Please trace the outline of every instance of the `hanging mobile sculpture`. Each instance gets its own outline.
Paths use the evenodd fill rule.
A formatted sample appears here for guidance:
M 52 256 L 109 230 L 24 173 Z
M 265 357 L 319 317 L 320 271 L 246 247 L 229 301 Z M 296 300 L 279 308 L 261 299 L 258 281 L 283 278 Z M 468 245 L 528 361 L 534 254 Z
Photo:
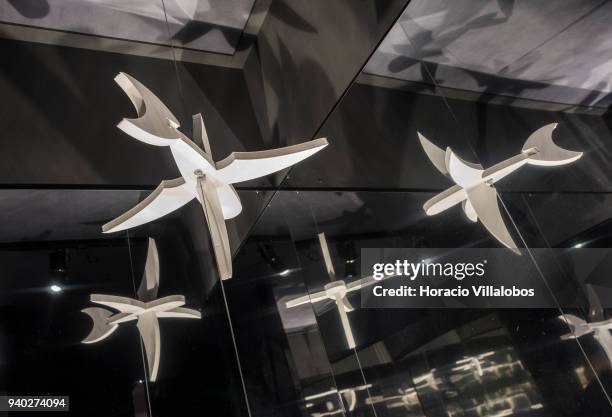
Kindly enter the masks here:
M 232 262 L 225 220 L 236 217 L 242 210 L 241 202 L 232 184 L 266 176 L 289 167 L 309 157 L 329 145 L 325 137 L 295 145 L 270 150 L 250 152 L 234 152 L 221 161 L 214 162 L 202 115 L 193 115 L 193 135 L 203 143 L 204 151 L 179 130 L 178 120 L 154 94 L 134 78 L 121 72 L 115 80 L 128 96 L 137 110 L 138 119 L 124 119 L 117 125 L 121 130 L 136 139 L 151 145 L 169 147 L 181 175 L 176 179 L 164 181 L 142 202 L 102 227 L 104 233 L 117 232 L 153 221 L 172 212 L 196 198 L 201 203 L 210 234 L 217 266 L 222 279 L 232 278 Z
M 145 348 L 150 381 L 154 382 L 157 378 L 159 367 L 161 346 L 160 337 L 159 318 L 180 318 L 201 319 L 200 311 L 181 307 L 186 303 L 183 295 L 173 295 L 156 299 L 159 285 L 159 259 L 156 245 L 154 239 L 149 239 L 149 243 L 144 275 L 137 293 L 138 299 L 111 295 L 95 294 L 90 295 L 91 302 L 103 305 L 118 311 L 114 312 L 105 308 L 97 307 L 91 307 L 80 310 L 92 319 L 93 325 L 91 332 L 82 342 L 88 344 L 98 342 L 107 338 L 123 323 L 137 320 L 137 327 Z
M 526 164 L 545 166 L 556 166 L 568 164 L 577 160 L 582 156 L 582 152 L 570 151 L 559 147 L 553 142 L 552 133 L 558 124 L 554 123 L 543 126 L 530 135 L 519 154 L 501 162 L 485 170 L 481 165 L 467 162 L 458 157 L 448 146 L 445 151 L 433 144 L 421 133 L 417 132 L 423 149 L 435 167 L 443 174 L 451 179 L 456 184 L 427 201 L 423 207 L 427 215 L 431 216 L 444 211 L 461 202 L 464 213 L 473 222 L 480 220 L 487 230 L 501 243 L 515 252 L 521 254 L 505 225 L 497 201 L 498 194 L 494 186 L 495 183 Z
M 324 286 L 324 290 L 305 295 L 288 301 L 285 304 L 287 308 L 291 308 L 308 303 L 315 303 L 332 300 L 335 303 L 340 317 L 346 342 L 349 348 L 354 349 L 356 345 L 347 312 L 348 313 L 354 310 L 348 299 L 348 295 L 353 292 L 358 291 L 365 287 L 373 284 L 377 282 L 371 275 L 349 283 L 342 280 L 337 280 L 326 238 L 324 233 L 320 233 L 318 237 L 324 262 L 331 282 Z M 395 276 L 387 276 L 385 279 L 393 278 Z

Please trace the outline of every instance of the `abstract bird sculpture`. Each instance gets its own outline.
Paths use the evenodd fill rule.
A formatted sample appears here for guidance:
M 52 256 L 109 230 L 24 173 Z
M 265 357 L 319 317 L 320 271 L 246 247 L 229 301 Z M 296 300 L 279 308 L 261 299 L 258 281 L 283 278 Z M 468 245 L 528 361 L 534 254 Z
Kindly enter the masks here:
M 80 311 L 89 315 L 93 322 L 93 327 L 89 335 L 81 343 L 94 343 L 105 339 L 117 329 L 119 324 L 135 320 L 145 348 L 149 372 L 149 379 L 154 382 L 157 377 L 160 359 L 160 331 L 158 318 L 182 318 L 201 319 L 201 313 L 197 310 L 182 308 L 185 302 L 184 295 L 174 295 L 156 299 L 159 282 L 159 260 L 156 245 L 154 239 L 149 239 L 149 245 L 144 275 L 137 293 L 139 299 L 108 295 L 96 294 L 91 294 L 90 298 L 92 302 L 106 306 L 118 311 L 118 314 L 105 308 L 95 307 L 86 308 Z
M 342 280 L 336 280 L 335 272 L 330 253 L 324 233 L 320 233 L 318 237 L 325 265 L 331 282 L 324 286 L 324 290 L 293 299 L 286 302 L 286 307 L 290 308 L 309 303 L 315 303 L 327 300 L 331 300 L 335 303 L 339 313 L 346 341 L 349 348 L 354 349 L 356 345 L 348 317 L 347 313 L 354 310 L 347 297 L 352 292 L 357 291 L 366 286 L 371 285 L 377 282 L 372 276 L 365 277 L 347 284 Z
M 519 154 L 495 165 L 485 170 L 480 165 L 467 162 L 458 157 L 448 146 L 445 151 L 432 143 L 418 131 L 417 133 L 423 149 L 435 167 L 443 174 L 450 178 L 456 184 L 427 201 L 423 206 L 427 215 L 434 215 L 444 211 L 461 202 L 466 215 L 473 223 L 479 219 L 488 231 L 501 243 L 515 252 L 521 254 L 504 223 L 497 201 L 497 192 L 493 184 L 526 164 L 546 166 L 556 166 L 572 163 L 581 157 L 583 153 L 570 151 L 559 147 L 553 142 L 552 133 L 558 124 L 554 123 L 543 126 L 530 135 Z
M 586 290 L 589 303 L 589 310 L 588 321 L 576 316 L 572 314 L 562 314 L 557 318 L 567 323 L 570 329 L 570 333 L 561 336 L 562 340 L 576 339 L 591 334 L 607 356 L 608 360 L 612 363 L 612 335 L 610 331 L 612 330 L 612 319 L 605 319 L 605 312 L 600 299 L 592 285 L 586 283 Z
M 225 280 L 232 277 L 232 262 L 225 220 L 233 218 L 241 212 L 242 206 L 239 197 L 231 184 L 254 179 L 271 174 L 294 165 L 324 148 L 328 143 L 324 137 L 296 145 L 269 150 L 252 152 L 234 152 L 219 162 L 213 162 L 209 141 L 201 114 L 193 115 L 193 135 L 202 141 L 204 150 L 178 130 L 179 124 L 177 119 L 155 95 L 139 82 L 125 73 L 121 73 L 114 79 L 128 96 L 137 110 L 138 119 L 124 119 L 117 125 L 121 130 L 136 139 L 151 145 L 169 147 L 181 174 L 179 178 L 163 181 L 147 198 L 125 213 L 103 226 L 103 233 L 115 232 L 148 223 L 174 211 L 196 198 L 202 206 L 209 229 L 220 277 Z

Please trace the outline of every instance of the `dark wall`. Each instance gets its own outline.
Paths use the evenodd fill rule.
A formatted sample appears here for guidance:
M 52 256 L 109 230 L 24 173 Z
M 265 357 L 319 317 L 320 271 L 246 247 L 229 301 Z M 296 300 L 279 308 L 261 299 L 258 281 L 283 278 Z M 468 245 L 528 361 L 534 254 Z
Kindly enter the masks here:
M 135 112 L 130 101 L 112 79 L 121 71 L 129 73 L 154 92 L 179 119 L 186 133 L 191 133 L 191 114 L 201 112 L 206 116 L 207 128 L 215 155 L 219 160 L 244 141 L 246 149 L 257 144 L 257 131 L 241 70 L 201 65 L 190 64 L 180 65 L 180 72 L 194 74 L 179 91 L 176 71 L 173 61 L 8 40 L 0 40 L 0 49 L 7 58 L 0 65 L 0 88 L 5 103 L 0 114 L 4 137 L 0 145 L 1 159 L 0 184 L 41 184 L 116 187 L 154 187 L 163 179 L 174 178 L 179 174 L 167 148 L 150 146 L 135 140 L 115 127 L 123 117 L 133 117 Z
M 383 88 L 364 84 L 353 84 L 339 107 L 334 111 L 321 129 L 321 134 L 329 137 L 332 145 L 316 158 L 311 158 L 294 169 L 284 187 L 307 188 L 333 188 L 441 190 L 451 184 L 433 166 L 423 151 L 417 136 L 417 130 L 443 149 L 449 146 L 466 160 L 480 163 L 486 168 L 518 153 L 529 135 L 538 128 L 549 123 L 559 123 L 553 137 L 560 146 L 584 152 L 584 156 L 573 165 L 549 168 L 526 166 L 496 186 L 502 191 L 527 192 L 612 191 L 612 183 L 607 173 L 612 165 L 610 157 L 612 134 L 607 117 L 545 110 L 444 97 L 422 85 L 405 83 L 404 89 Z
M 354 1 L 346 0 L 332 1 L 318 0 L 305 2 L 298 0 L 273 1 L 256 43 L 245 65 L 244 74 L 257 116 L 260 130 L 270 144 L 281 145 L 297 143 L 320 135 L 319 128 L 336 104 L 406 4 L 407 0 L 379 1 Z M 335 139 L 329 138 L 333 145 Z

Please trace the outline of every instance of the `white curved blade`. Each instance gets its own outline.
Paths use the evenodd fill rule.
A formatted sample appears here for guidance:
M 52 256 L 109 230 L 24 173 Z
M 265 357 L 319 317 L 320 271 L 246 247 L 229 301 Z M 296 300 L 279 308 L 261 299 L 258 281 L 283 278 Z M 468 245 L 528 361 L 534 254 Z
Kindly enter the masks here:
M 227 184 L 235 183 L 250 180 L 268 175 L 289 167 L 307 158 L 321 150 L 329 144 L 326 138 L 321 138 L 294 145 L 270 150 L 250 152 L 234 152 L 224 159 L 216 163 L 218 171 L 212 174 L 220 181 Z
M 117 325 L 126 322 L 135 320 L 139 317 L 134 313 L 129 313 L 125 312 L 123 313 L 119 313 L 115 314 L 108 318 L 108 323 L 110 324 Z
M 149 144 L 159 146 L 168 146 L 175 140 L 185 136 L 176 129 L 179 127 L 179 122 L 169 109 L 147 88 L 137 80 L 125 73 L 121 72 L 115 78 L 116 83 L 121 87 L 132 102 L 137 112 L 138 118 L 134 119 L 130 119 L 124 118 L 118 125 L 119 128 L 129 135 L 136 139 Z
M 505 246 L 512 250 L 516 253 L 521 254 L 507 229 L 499 208 L 497 198 L 497 191 L 493 187 L 486 184 L 481 184 L 473 188 L 467 190 L 468 198 L 473 207 L 475 212 L 482 223 L 489 232 L 500 242 Z
M 230 219 L 236 217 L 242 211 L 242 207 L 240 199 L 236 192 L 234 188 L 231 184 L 222 184 L 216 188 L 224 219 Z
M 584 320 L 575 316 L 571 314 L 565 314 L 557 317 L 565 322 L 566 322 L 570 329 L 571 333 L 566 335 L 562 336 L 563 341 L 564 340 L 581 337 L 586 334 L 592 333 L 593 331 Z
M 482 175 L 484 181 L 492 184 L 500 180 L 515 171 L 529 162 L 530 153 L 523 152 L 513 157 L 505 160 L 485 170 Z
M 482 176 L 484 171 L 480 165 L 467 162 L 459 157 L 449 148 L 447 148 L 446 157 L 446 166 L 450 176 L 455 183 L 462 187 L 469 187 L 483 181 Z
M 125 297 L 109 295 L 99 294 L 91 294 L 90 297 L 91 302 L 107 306 L 117 310 L 121 312 L 130 313 L 137 313 L 143 311 L 145 307 L 145 303 L 141 302 L 141 301 Z
M 172 180 L 164 181 L 148 196 L 142 201 L 131 209 L 108 223 L 102 226 L 103 233 L 111 233 L 135 227 L 158 219 L 176 210 L 192 200 L 194 196 L 188 189 L 182 177 Z
M 95 307 L 91 307 L 80 310 L 89 316 L 93 323 L 92 329 L 88 336 L 82 340 L 82 343 L 91 344 L 103 340 L 111 334 L 117 329 L 118 325 L 110 325 L 108 322 L 108 318 L 112 316 L 112 312 L 103 308 Z
M 329 276 L 332 281 L 335 279 L 335 272 L 331 258 L 330 252 L 328 247 L 326 238 L 324 233 L 319 233 L 318 236 L 323 257 L 326 268 Z
M 463 200 L 462 204 L 462 208 L 467 217 L 470 221 L 475 222 L 479 219 L 471 203 L 468 199 L 465 200 Z
M 160 336 L 159 323 L 154 313 L 150 312 L 142 315 L 138 317 L 137 327 L 139 331 L 145 348 L 145 352 L 149 371 L 149 379 L 153 382 L 156 380 L 158 372 L 160 359 Z
M 341 300 L 342 305 L 345 311 L 348 312 L 354 311 L 354 308 L 350 303 L 346 296 L 343 296 Z
M 355 348 L 356 346 L 352 331 L 346 310 L 341 300 L 336 300 L 337 308 L 341 321 L 346 341 L 349 348 Z
M 212 243 L 219 274 L 222 280 L 228 279 L 232 277 L 232 260 L 227 231 L 226 226 L 217 191 L 212 182 L 204 177 L 199 177 L 197 186 L 200 202 L 202 206 L 208 226 Z
M 533 165 L 554 166 L 568 164 L 577 160 L 582 156 L 582 152 L 569 151 L 558 146 L 554 143 L 552 135 L 554 130 L 558 124 L 553 122 L 538 129 L 530 135 L 523 147 L 522 152 L 528 152 L 534 148 L 537 152 L 529 155 L 528 163 Z
M 433 197 L 424 203 L 423 208 L 427 215 L 431 216 L 440 213 L 457 204 L 463 201 L 467 198 L 467 194 L 464 188 L 458 185 L 455 185 L 451 187 Z
M 147 255 L 144 273 L 137 294 L 138 298 L 142 301 L 147 301 L 154 300 L 157 296 L 159 284 L 159 258 L 155 239 L 149 238 Z
M 287 308 L 291 308 L 296 306 L 305 304 L 310 303 L 314 303 L 330 298 L 324 291 L 321 291 L 310 294 L 304 295 L 288 301 L 285 304 Z
M 357 402 L 356 392 L 353 390 L 349 390 L 342 392 L 342 394 L 345 398 L 345 399 L 348 404 L 348 411 L 354 411 L 356 406 Z
M 356 291 L 379 282 L 397 277 L 397 275 L 392 275 L 386 276 L 380 280 L 376 280 L 370 275 L 354 281 L 346 285 L 346 291 L 351 292 Z
M 423 135 L 417 131 L 417 134 L 421 144 L 426 154 L 434 166 L 444 175 L 448 175 L 448 171 L 446 165 L 446 152 L 431 142 Z
M 167 311 L 160 312 L 156 315 L 161 318 L 179 318 L 200 319 L 201 317 L 201 312 L 197 311 L 197 310 L 185 308 L 178 307 Z
M 194 140 L 199 140 L 202 144 L 204 150 L 209 156 L 212 161 L 212 154 L 209 139 L 206 128 L 204 123 L 202 114 L 199 113 L 192 116 L 193 126 L 193 132 Z
M 354 281 L 346 285 L 346 290 L 347 292 L 351 292 L 359 290 L 366 286 L 379 282 L 372 277 L 373 276 L 368 276 Z
M 185 299 L 183 295 L 171 295 L 154 300 L 150 302 L 146 303 L 146 309 L 150 310 L 154 310 L 156 312 L 161 312 L 166 311 L 180 307 L 185 304 Z

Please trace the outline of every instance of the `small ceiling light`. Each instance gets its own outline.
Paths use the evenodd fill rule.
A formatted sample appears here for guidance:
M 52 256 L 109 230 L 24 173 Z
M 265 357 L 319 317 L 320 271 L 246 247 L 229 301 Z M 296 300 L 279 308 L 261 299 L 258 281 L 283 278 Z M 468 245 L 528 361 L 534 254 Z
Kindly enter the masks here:
M 275 271 L 281 276 L 285 277 L 290 274 L 291 270 L 287 267 L 283 261 L 279 259 L 271 243 L 262 243 L 259 248 L 259 252 L 265 262 Z
M 49 264 L 50 270 L 54 273 L 58 273 L 62 274 L 68 271 L 68 260 L 69 260 L 67 251 L 64 249 L 60 249 L 51 253 L 49 256 Z
M 584 245 L 584 243 L 580 242 L 582 243 L 578 243 L 574 245 L 574 248 L 582 248 Z
M 357 268 L 356 264 L 358 257 L 357 250 L 354 241 L 345 241 L 337 244 L 337 248 L 340 256 L 344 259 L 344 277 L 349 278 L 353 277 L 357 275 Z
M 51 292 L 56 293 L 58 293 L 62 291 L 63 290 L 61 286 L 57 285 L 53 284 L 55 285 L 51 285 L 50 288 Z

